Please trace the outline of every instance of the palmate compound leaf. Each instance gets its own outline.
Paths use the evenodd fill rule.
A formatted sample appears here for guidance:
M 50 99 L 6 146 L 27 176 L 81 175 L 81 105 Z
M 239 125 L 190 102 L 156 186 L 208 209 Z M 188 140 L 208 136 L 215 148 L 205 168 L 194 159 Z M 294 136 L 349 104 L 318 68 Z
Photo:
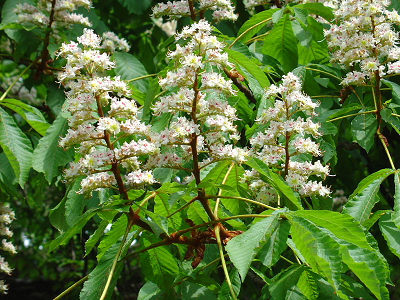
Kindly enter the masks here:
M 361 181 L 356 189 L 353 193 L 349 198 L 349 200 L 344 207 L 343 212 L 350 215 L 359 222 L 362 223 L 370 217 L 371 211 L 375 204 L 379 201 L 377 198 L 377 193 L 383 180 L 394 172 L 393 170 L 389 169 L 383 169 L 368 176 Z
M 270 216 L 260 221 L 251 226 L 249 230 L 231 239 L 225 248 L 232 262 L 239 272 L 242 282 L 243 282 L 245 278 L 252 261 L 260 249 L 276 228 L 281 211 L 276 211 Z
M 291 214 L 305 219 L 317 226 L 325 234 L 330 236 L 334 241 L 340 245 L 340 249 L 342 260 L 349 268 L 374 295 L 379 299 L 389 299 L 388 292 L 385 284 L 388 279 L 388 267 L 382 256 L 377 249 L 371 246 L 367 235 L 359 223 L 349 215 L 330 211 L 301 211 L 296 211 Z
M 28 174 L 32 164 L 32 146 L 31 142 L 25 134 L 21 130 L 15 122 L 13 118 L 4 110 L 0 106 L 0 146 L 5 154 L 16 176 L 21 187 L 23 188 L 26 181 L 28 177 Z

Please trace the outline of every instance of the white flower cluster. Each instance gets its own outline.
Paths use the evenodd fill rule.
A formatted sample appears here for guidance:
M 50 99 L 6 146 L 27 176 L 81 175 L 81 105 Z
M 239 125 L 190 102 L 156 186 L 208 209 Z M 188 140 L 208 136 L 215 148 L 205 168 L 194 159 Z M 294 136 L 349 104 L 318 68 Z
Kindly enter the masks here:
M 15 215 L 14 211 L 10 209 L 9 205 L 7 204 L 0 203 L 0 235 L 8 238 L 12 237 L 13 234 L 7 226 L 15 219 Z M 12 242 L 5 240 L 7 239 L 2 239 L 1 246 L 0 244 L 0 249 L 11 254 L 16 254 L 17 252 Z M 9 275 L 11 275 L 12 270 L 9 265 L 5 258 L 0 255 L 0 272 Z M 0 280 L 0 293 L 7 294 L 8 288 L 4 281 L 5 280 Z
M 319 104 L 313 102 L 310 97 L 301 92 L 301 83 L 298 77 L 289 72 L 286 76 L 283 76 L 282 82 L 279 86 L 271 85 L 266 92 L 267 97 L 279 98 L 275 101 L 275 106 L 265 110 L 258 121 L 262 124 L 269 124 L 268 128 L 263 132 L 256 133 L 250 140 L 254 157 L 260 159 L 267 165 L 285 173 L 285 179 L 289 186 L 303 196 L 319 195 L 324 197 L 330 194 L 329 189 L 322 185 L 321 182 L 309 180 L 310 176 L 319 177 L 323 179 L 329 174 L 329 166 L 324 166 L 318 161 L 313 163 L 308 161 L 299 161 L 300 154 L 310 154 L 315 157 L 323 155 L 318 144 L 311 139 L 320 136 L 319 130 L 319 124 L 313 122 L 309 116 L 306 120 L 299 116 L 302 113 L 309 115 L 314 115 L 314 110 Z M 244 179 L 255 193 L 257 198 L 261 199 L 265 202 L 275 201 L 275 194 L 267 184 L 262 182 L 259 175 L 253 170 L 246 172 Z
M 29 104 L 35 105 L 39 105 L 44 101 L 42 100 L 37 98 L 37 90 L 33 87 L 32 86 L 29 90 L 28 88 L 24 86 L 24 82 L 23 78 L 19 77 L 15 84 L 12 86 L 10 92 L 9 92 L 12 96 L 14 98 L 26 101 Z M 16 80 L 18 75 L 14 75 L 16 76 L 5 77 L 3 78 L 4 82 L 1 82 L 0 86 L 5 90 Z
M 345 192 L 342 190 L 336 190 L 332 195 L 332 208 L 336 209 L 341 210 L 343 205 L 346 203 L 347 203 L 348 199 L 345 195 Z
M 332 24 L 330 29 L 325 31 L 325 35 L 328 42 L 328 46 L 333 52 L 331 61 L 356 68 L 356 70 L 348 73 L 342 82 L 343 86 L 354 85 L 360 85 L 364 84 L 365 80 L 371 78 L 376 71 L 381 76 L 388 74 L 400 74 L 400 47 L 398 47 L 398 33 L 393 29 L 392 24 L 400 25 L 400 17 L 396 10 L 390 11 L 386 9 L 391 2 L 387 0 L 343 0 L 338 8 L 334 12 L 338 24 Z
M 59 73 L 58 80 L 69 90 L 66 94 L 67 98 L 63 108 L 65 112 L 70 114 L 68 121 L 70 128 L 65 137 L 61 138 L 59 145 L 66 149 L 78 144 L 81 157 L 76 163 L 72 162 L 69 168 L 65 170 L 65 178 L 69 180 L 79 176 L 87 176 L 81 182 L 80 194 L 90 195 L 93 190 L 115 186 L 117 182 L 115 171 L 120 165 L 129 172 L 124 183 L 129 187 L 137 187 L 155 182 L 150 171 L 141 179 L 131 180 L 138 172 L 141 164 L 137 157 L 157 153 L 157 146 L 151 140 L 150 127 L 140 122 L 136 116 L 138 110 L 134 100 L 129 99 L 130 93 L 127 84 L 118 77 L 105 76 L 106 71 L 113 69 L 115 65 L 107 53 L 101 53 L 102 39 L 90 29 L 85 29 L 83 35 L 78 38 L 79 44 L 74 42 L 63 44 L 57 55 L 65 58 L 67 62 L 63 72 Z M 121 147 L 118 141 L 121 139 L 126 140 Z M 115 39 L 111 34 L 107 33 L 105 37 Z
M 234 21 L 239 17 L 234 12 L 234 8 L 232 5 L 230 0 L 198 0 L 192 2 L 199 2 L 194 7 L 195 13 L 202 12 L 209 10 L 213 10 L 212 16 L 214 21 L 218 22 L 224 20 L 229 20 Z M 153 7 L 153 12 L 152 16 L 156 18 L 163 16 L 168 16 L 171 18 L 178 18 L 186 16 L 190 16 L 189 1 L 185 0 L 181 0 L 177 1 L 169 1 L 166 3 L 159 3 Z
M 92 4 L 90 0 L 56 0 L 54 10 L 54 22 L 51 28 L 64 28 L 74 24 L 80 24 L 87 27 L 91 26 L 89 19 L 80 14 L 72 13 L 81 6 L 87 9 L 91 8 Z M 14 11 L 18 16 L 18 21 L 21 23 L 31 23 L 40 27 L 47 27 L 50 22 L 50 16 L 52 8 L 52 1 L 44 0 L 38 0 L 36 5 L 32 5 L 27 3 L 17 4 Z
M 183 161 L 192 161 L 193 140 L 196 144 L 196 150 L 203 155 L 198 158 L 200 167 L 207 165 L 215 161 L 224 160 L 233 160 L 241 163 L 245 161 L 248 153 L 246 149 L 237 148 L 225 143 L 236 142 L 239 138 L 236 127 L 233 123 L 236 119 L 236 110 L 227 103 L 226 98 L 235 94 L 231 82 L 220 73 L 221 68 L 231 67 L 226 54 L 222 52 L 223 45 L 215 36 L 211 35 L 212 28 L 207 21 L 202 20 L 186 27 L 176 35 L 176 40 L 183 40 L 187 42 L 182 46 L 178 43 L 175 50 L 168 53 L 168 57 L 175 62 L 173 70 L 167 72 L 166 77 L 158 79 L 160 86 L 169 93 L 154 104 L 153 111 L 156 116 L 169 112 L 175 116 L 167 127 L 159 133 L 159 141 L 164 149 L 160 155 L 149 162 L 154 166 L 161 167 L 170 167 Z M 214 73 L 210 67 L 214 66 Z
M 243 0 L 243 3 L 246 9 L 248 10 L 252 10 L 257 6 L 269 4 L 271 2 L 268 0 Z
M 130 46 L 124 38 L 119 38 L 115 33 L 111 32 L 104 32 L 102 36 L 103 40 L 101 48 L 105 49 L 107 52 L 112 53 L 117 49 L 120 51 L 127 52 L 130 50 Z

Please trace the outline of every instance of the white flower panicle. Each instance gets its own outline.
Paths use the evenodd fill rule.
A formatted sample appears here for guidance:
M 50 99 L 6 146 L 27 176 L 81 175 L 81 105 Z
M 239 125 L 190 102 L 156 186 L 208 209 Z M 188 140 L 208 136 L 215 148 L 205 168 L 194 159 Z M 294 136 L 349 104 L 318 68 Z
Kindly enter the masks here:
M 118 182 L 113 170 L 121 166 L 127 172 L 136 171 L 144 165 L 137 157 L 145 157 L 156 152 L 157 146 L 151 141 L 152 135 L 149 127 L 138 120 L 136 116 L 138 110 L 135 101 L 129 98 L 130 92 L 126 82 L 117 77 L 105 76 L 106 71 L 115 68 L 115 64 L 107 53 L 100 50 L 110 46 L 109 53 L 117 48 L 128 50 L 126 40 L 121 40 L 111 33 L 105 33 L 102 38 L 89 29 L 84 29 L 83 35 L 77 38 L 78 43 L 63 44 L 57 55 L 64 57 L 67 61 L 64 71 L 58 74 L 58 80 L 68 89 L 66 93 L 67 99 L 63 108 L 64 112 L 69 114 L 68 120 L 69 128 L 66 135 L 60 139 L 60 146 L 66 149 L 77 145 L 81 158 L 71 163 L 69 168 L 64 171 L 65 180 L 71 180 L 79 176 L 86 176 L 81 182 L 81 189 L 77 192 L 86 196 L 90 196 L 92 191 L 115 186 Z M 143 177 L 142 185 L 154 183 L 146 177 Z M 123 183 L 128 187 L 132 186 L 131 181 L 127 179 Z M 122 137 L 125 141 L 121 146 L 118 142 Z M 136 188 L 140 183 L 137 179 L 135 183 Z M 110 44 L 107 40 L 115 43 Z
M 15 220 L 15 214 L 8 204 L 0 203 L 0 235 L 7 238 L 11 238 L 13 234 L 10 230 L 8 225 Z M 7 252 L 12 255 L 17 253 L 15 246 L 13 245 L 11 241 L 7 241 L 7 239 L 2 239 L 0 246 L 0 250 Z M 12 270 L 9 265 L 5 258 L 0 255 L 0 272 L 4 273 L 8 275 L 11 275 Z M 3 280 L 0 280 L 0 293 L 7 295 L 8 287 Z
M 129 52 L 130 48 L 130 46 L 127 41 L 123 38 L 119 38 L 115 33 L 111 32 L 104 32 L 102 36 L 103 38 L 102 44 L 101 48 L 106 50 L 106 51 L 111 53 L 115 52 L 116 49 L 120 51 L 127 52 Z
M 198 0 L 193 2 L 195 3 L 193 8 L 196 14 L 199 12 L 203 12 L 207 10 L 212 10 L 213 21 L 219 22 L 225 20 L 235 21 L 239 17 L 234 12 L 234 8 L 230 0 Z M 191 15 L 189 5 L 189 1 L 185 0 L 178 1 L 169 1 L 166 3 L 159 3 L 152 8 L 153 12 L 152 17 L 158 18 L 163 16 L 167 16 L 172 19 L 175 19 Z
M 377 71 L 380 77 L 389 74 L 400 74 L 400 49 L 398 45 L 399 34 L 393 29 L 393 24 L 400 25 L 400 15 L 393 9 L 392 11 L 386 10 L 391 1 L 385 0 L 361 0 L 344 0 L 334 12 L 337 23 L 331 25 L 330 29 L 325 31 L 325 36 L 332 53 L 331 61 L 347 66 L 351 66 L 358 69 L 347 74 L 346 78 L 342 81 L 342 85 L 346 86 L 351 85 L 361 85 L 365 84 L 365 80 L 373 77 Z
M 79 24 L 88 27 L 92 26 L 89 19 L 80 14 L 73 13 L 79 6 L 88 9 L 92 8 L 92 4 L 90 0 L 56 0 L 54 12 L 52 28 L 64 28 L 74 24 Z M 40 27 L 47 27 L 50 22 L 50 16 L 52 8 L 51 1 L 43 0 L 38 0 L 35 6 L 27 3 L 21 4 L 17 4 L 14 10 L 18 17 L 18 21 L 21 23 L 31 23 Z
M 313 162 L 300 160 L 299 155 L 305 153 L 317 157 L 322 155 L 319 145 L 312 140 L 320 135 L 319 130 L 319 124 L 313 122 L 311 117 L 305 118 L 301 117 L 300 114 L 312 116 L 315 114 L 314 110 L 319 104 L 312 101 L 310 97 L 304 94 L 301 90 L 301 83 L 298 77 L 291 73 L 288 74 L 282 78 L 282 83 L 278 86 L 272 84 L 264 94 L 268 97 L 278 98 L 275 102 L 275 106 L 269 108 L 262 112 L 261 117 L 257 120 L 262 124 L 269 125 L 265 131 L 256 133 L 250 140 L 253 156 L 261 160 L 267 165 L 277 170 L 282 173 L 286 174 L 285 179 L 289 186 L 299 193 L 302 196 L 309 196 L 313 195 L 328 196 L 330 192 L 328 188 L 324 187 L 321 182 L 309 180 L 310 176 L 317 177 L 325 179 L 329 172 L 329 167 L 322 165 L 320 161 Z M 276 194 L 270 192 L 271 197 L 267 199 L 266 192 L 271 190 L 270 186 L 262 182 L 257 172 L 253 170 L 246 173 L 243 180 L 248 183 L 250 188 L 255 192 L 257 198 L 262 199 L 267 202 L 274 202 Z
M 165 77 L 159 79 L 160 86 L 167 92 L 166 96 L 160 97 L 153 107 L 154 115 L 159 116 L 165 113 L 170 113 L 174 115 L 168 127 L 160 131 L 157 138 L 162 147 L 160 153 L 149 161 L 149 166 L 178 168 L 181 162 L 189 162 L 193 160 L 194 140 L 196 143 L 196 151 L 201 154 L 198 161 L 200 168 L 216 161 L 225 160 L 233 160 L 242 164 L 246 159 L 248 153 L 246 149 L 235 148 L 232 144 L 237 142 L 240 137 L 233 122 L 237 120 L 235 109 L 226 102 L 227 97 L 235 95 L 232 83 L 221 74 L 222 68 L 231 68 L 232 66 L 228 61 L 227 54 L 223 52 L 224 45 L 216 37 L 211 34 L 212 28 L 207 21 L 202 20 L 192 25 L 184 27 L 182 31 L 176 34 L 176 40 L 182 42 L 176 45 L 176 50 L 168 52 L 167 56 L 174 61 L 174 68 L 166 73 Z M 212 1 L 201 1 L 201 6 Z M 215 69 L 212 73 L 210 66 Z M 226 5 L 230 1 L 224 1 Z

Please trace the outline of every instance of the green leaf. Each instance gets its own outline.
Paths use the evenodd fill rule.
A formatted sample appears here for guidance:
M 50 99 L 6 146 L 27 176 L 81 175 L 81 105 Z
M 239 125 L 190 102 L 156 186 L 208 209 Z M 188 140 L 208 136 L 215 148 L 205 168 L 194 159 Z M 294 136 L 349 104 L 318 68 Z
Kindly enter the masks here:
M 345 289 L 349 289 L 349 287 L 351 291 L 350 296 L 358 298 L 368 300 L 374 300 L 374 298 L 372 297 L 364 286 L 352 278 L 344 274 L 342 274 L 342 279 L 346 282 L 342 283 L 342 288 Z
M 280 259 L 281 254 L 286 247 L 286 243 L 290 229 L 290 223 L 286 220 L 279 220 L 274 231 L 272 233 L 266 244 L 262 248 L 259 252 L 258 256 L 262 264 L 270 268 Z
M 397 83 L 384 79 L 383 78 L 382 83 L 383 83 L 387 86 L 391 88 L 392 92 L 392 98 L 395 103 L 400 104 L 400 85 L 397 84 Z
M 361 109 L 361 105 L 356 103 L 352 103 L 350 104 L 345 106 L 345 107 L 335 110 L 331 110 L 331 112 L 333 112 L 326 120 L 328 121 L 335 118 L 342 116 L 353 111 Z
M 158 236 L 162 233 L 168 234 L 169 229 L 168 228 L 168 219 L 165 217 L 152 212 L 142 207 L 141 209 L 151 220 L 152 221 L 146 220 L 145 221 L 152 229 L 155 235 Z
M 304 47 L 308 47 L 311 43 L 313 39 L 313 37 L 311 33 L 306 30 L 304 30 L 299 21 L 295 20 L 292 20 L 291 23 L 292 23 L 292 27 L 294 34 L 299 42 L 300 42 L 300 45 Z
M 60 114 L 63 104 L 65 101 L 65 97 L 64 90 L 59 86 L 60 85 L 55 83 L 51 83 L 47 85 L 47 90 L 46 103 L 49 107 L 54 115 L 57 116 Z
M 307 263 L 311 266 L 314 272 L 323 275 L 334 288 L 338 292 L 340 284 L 341 258 L 340 245 L 331 237 L 325 232 L 320 230 L 315 224 L 303 217 L 292 215 L 294 216 L 289 216 L 291 224 L 291 235 L 294 243 L 305 259 Z
M 35 149 L 33 153 L 33 159 L 32 166 L 36 171 L 44 173 L 47 181 L 50 183 L 54 177 L 58 175 L 58 167 L 63 166 L 71 160 L 74 152 L 72 148 L 70 150 L 66 151 L 59 147 L 58 144 L 60 136 L 64 136 L 68 128 L 68 124 L 66 119 L 59 115 L 54 122 L 49 128 L 44 136 L 39 140 L 39 144 Z
M 304 4 L 299 4 L 294 7 L 296 8 L 305 9 L 309 11 L 310 14 L 317 15 L 322 17 L 328 21 L 332 20 L 334 17 L 333 12 L 332 14 L 332 9 L 328 7 L 321 3 L 306 3 Z
M 190 205 L 188 210 L 187 213 L 187 217 L 191 220 L 197 225 L 204 223 L 209 221 L 207 214 L 204 209 L 197 200 Z
M 290 290 L 297 285 L 298 280 L 303 272 L 305 267 L 303 265 L 301 266 L 295 264 L 284 270 L 272 278 L 271 282 L 269 286 L 269 291 L 271 295 L 273 300 L 286 300 L 289 293 L 290 295 Z
M 394 128 L 396 132 L 400 135 L 400 122 L 399 118 L 394 116 L 390 116 L 388 120 L 388 123 Z
M 139 292 L 139 294 L 137 300 L 159 300 L 163 299 L 164 291 L 160 290 L 158 286 L 154 283 L 150 281 L 147 281 L 142 287 Z
M 179 273 L 179 268 L 177 263 L 173 255 L 172 255 L 167 247 L 162 246 L 162 247 L 153 248 L 144 253 L 139 254 L 140 262 L 142 269 L 143 273 L 145 277 L 158 285 L 164 291 L 170 288 L 170 287 Z M 152 243 L 148 239 L 142 237 L 141 241 L 142 241 L 144 247 L 149 247 Z
M 384 266 L 385 276 L 386 281 L 385 283 L 393 286 L 395 285 L 391 282 L 390 273 L 390 268 L 388 263 L 386 259 L 380 251 L 377 240 L 374 237 L 369 231 L 365 231 L 365 234 L 367 241 L 374 251 Z
M 358 115 L 352 120 L 351 125 L 352 132 L 358 143 L 358 144 L 368 152 L 374 143 L 374 140 L 378 124 L 376 118 L 371 114 L 361 114 L 363 115 Z
M 241 288 L 241 281 L 239 273 L 237 269 L 233 268 L 229 271 L 229 277 L 231 281 L 233 290 L 237 297 L 239 293 Z M 218 300 L 231 300 L 232 296 L 230 294 L 229 288 L 226 282 L 227 281 L 224 281 L 219 292 L 218 296 Z
M 307 211 L 303 210 L 293 212 L 293 215 L 300 216 L 308 220 L 318 226 L 324 232 L 336 241 L 340 246 L 342 256 L 342 260 L 373 294 L 379 299 L 388 299 L 388 292 L 385 286 L 385 282 L 387 277 L 387 270 L 386 263 L 374 248 L 370 244 L 363 230 L 358 222 L 348 215 L 330 211 Z
M 262 246 L 273 232 L 277 225 L 279 217 L 279 212 L 274 212 L 271 216 L 264 219 L 258 222 L 251 226 L 249 230 L 231 239 L 227 244 L 225 248 L 232 262 L 238 270 L 241 277 L 242 283 L 246 276 L 248 270 L 252 261 Z
M 270 56 L 278 60 L 283 67 L 286 73 L 290 71 L 297 67 L 298 63 L 297 38 L 294 35 L 291 24 L 289 15 L 285 14 L 277 24 L 275 25 L 266 38 L 263 45 L 262 53 Z
M 128 53 L 122 52 L 114 52 L 114 58 L 116 63 L 115 74 L 121 76 L 121 80 L 128 80 L 143 76 L 148 75 L 148 74 L 144 67 L 139 60 L 132 55 Z M 140 92 L 146 93 L 148 86 L 148 79 L 143 79 L 131 82 L 131 84 L 137 88 Z
M 296 19 L 300 20 L 303 24 L 307 24 L 307 20 L 308 12 L 306 9 L 302 9 L 297 7 L 294 7 L 293 9 Z
M 21 116 L 29 125 L 41 135 L 43 136 L 50 125 L 39 110 L 19 100 L 15 99 L 4 99 L 0 104 L 7 107 L 11 109 Z
M 127 219 L 125 214 L 119 217 L 112 225 L 111 230 L 106 233 L 104 238 L 103 238 L 99 244 L 97 251 L 97 260 L 100 261 L 102 256 L 103 256 L 110 247 L 115 244 L 124 233 L 124 231 L 127 225 Z
M 105 230 L 109 223 L 107 220 L 102 220 L 95 232 L 93 233 L 85 243 L 85 253 L 84 257 L 86 257 L 91 251 L 103 234 Z
M 31 141 L 27 137 L 20 129 L 11 116 L 4 110 L 0 107 L 0 146 L 3 150 L 8 159 L 12 167 L 20 185 L 22 189 L 28 177 L 29 171 L 32 165 L 32 148 Z
M 168 198 L 169 200 L 169 195 L 160 193 L 162 194 L 157 194 L 157 195 L 154 199 L 154 212 L 155 214 L 160 216 L 161 217 L 166 217 L 178 209 L 179 209 L 179 204 L 177 203 L 171 207 L 169 207 Z M 176 213 L 170 217 L 166 220 L 172 230 L 175 231 L 179 230 L 181 227 L 183 222 L 183 218 L 182 218 L 180 213 Z
M 297 285 L 298 289 L 299 288 L 303 295 L 304 295 L 310 300 L 315 300 L 318 298 L 319 294 L 317 282 L 313 274 L 309 269 L 305 268 L 303 272 L 300 276 Z
M 391 252 L 400 258 L 400 232 L 393 221 L 392 220 L 392 212 L 388 212 L 382 216 L 379 221 L 379 226 L 382 233 L 386 241 Z
M 367 219 L 367 220 L 362 223 L 362 226 L 367 230 L 369 230 L 385 213 L 389 211 L 390 210 L 379 210 L 375 212 Z
M 283 194 L 289 201 L 288 206 L 292 205 L 291 209 L 303 209 L 299 200 L 297 199 L 292 190 L 278 175 L 270 171 L 268 167 L 260 160 L 256 158 L 253 158 L 248 160 L 245 164 L 256 170 L 260 174 L 262 179 L 268 183 L 277 191 Z
M 65 245 L 72 237 L 82 230 L 82 229 L 91 218 L 96 214 L 99 209 L 100 208 L 94 208 L 96 209 L 91 209 L 87 211 L 82 215 L 78 219 L 75 224 L 67 229 L 67 231 L 62 234 L 52 241 L 50 243 L 48 247 L 49 247 L 49 252 L 53 251 L 61 245 Z
M 151 79 L 150 82 L 149 87 L 146 93 L 146 96 L 144 100 L 143 108 L 142 121 L 147 122 L 149 122 L 151 114 L 150 109 L 151 106 L 160 89 L 160 87 L 158 84 L 158 80 L 154 79 Z
M 79 218 L 82 214 L 84 208 L 87 201 L 84 197 L 83 195 L 77 193 L 81 186 L 81 180 L 76 180 L 68 194 L 67 198 L 65 202 L 65 220 L 68 226 L 72 226 Z
M 274 13 L 280 9 L 268 9 L 270 10 L 263 11 L 254 15 L 242 25 L 242 26 L 239 30 L 237 35 L 239 36 L 243 34 L 238 41 L 245 42 L 254 36 L 260 29 L 266 25 L 267 21 L 267 19 L 271 18 L 273 14 Z M 243 32 L 248 31 L 245 33 Z
M 299 43 L 297 48 L 298 52 L 298 63 L 301 65 L 306 65 L 312 62 L 320 62 L 326 60 L 329 55 L 327 49 L 320 44 L 322 43 L 317 42 L 314 36 L 314 38 L 308 46 L 309 47 L 305 47 L 300 44 Z
M 187 299 L 210 300 L 217 299 L 213 292 L 206 287 L 201 285 L 186 281 L 185 280 L 182 284 L 182 299 Z
M 73 186 L 73 184 L 69 185 L 65 194 L 63 198 L 57 205 L 57 206 L 50 210 L 49 215 L 49 219 L 51 223 L 55 228 L 59 230 L 61 234 L 65 232 L 68 228 L 68 225 L 66 221 L 65 214 L 65 203 L 67 199 L 69 193 Z
M 105 287 L 114 259 L 117 254 L 121 241 L 119 241 L 111 246 L 103 256 L 100 260 L 97 265 L 89 275 L 88 280 L 84 284 L 80 294 L 80 299 L 84 300 L 89 299 L 99 299 L 102 294 Z M 113 277 L 107 291 L 107 295 L 105 299 L 111 299 L 112 294 L 118 279 L 123 267 L 123 263 L 118 263 L 114 271 Z M 137 234 L 136 232 L 131 232 L 133 233 L 128 234 L 127 239 L 122 249 L 120 257 L 124 256 Z
M 3 190 L 4 191 L 17 198 L 21 196 L 15 185 L 16 181 L 16 178 L 11 166 L 4 152 L 3 152 L 1 153 L 0 154 L 0 183 Z M 0 200 L 1 198 L 2 191 L 0 188 Z
M 367 220 L 370 216 L 371 211 L 374 206 L 379 200 L 377 197 L 377 193 L 383 180 L 395 171 L 388 169 L 383 169 L 368 176 L 361 181 L 356 189 L 350 197 L 343 210 L 343 213 L 347 213 L 361 223 Z
M 352 271 L 378 299 L 385 299 L 389 300 L 389 294 L 387 288 L 385 287 L 386 277 L 386 269 L 384 263 L 375 252 L 367 249 L 360 248 L 348 242 L 341 241 L 341 245 L 343 250 L 343 261 Z
M 382 119 L 383 120 L 386 122 L 388 122 L 392 112 L 391 109 L 387 108 L 383 108 L 380 112 Z
M 229 57 L 234 63 L 239 65 L 248 71 L 258 82 L 263 88 L 267 87 L 271 84 L 270 83 L 267 77 L 263 71 L 251 60 L 241 53 L 228 49 L 225 51 L 228 53 Z
M 396 170 L 394 174 L 394 184 L 395 188 L 394 201 L 394 211 L 392 217 L 392 219 L 395 224 L 400 231 L 400 177 L 399 170 Z

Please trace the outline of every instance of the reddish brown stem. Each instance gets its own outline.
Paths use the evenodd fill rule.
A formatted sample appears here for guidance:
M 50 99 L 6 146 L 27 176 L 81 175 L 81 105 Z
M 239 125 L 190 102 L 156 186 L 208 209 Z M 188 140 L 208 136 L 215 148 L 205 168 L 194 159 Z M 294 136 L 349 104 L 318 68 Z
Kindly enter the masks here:
M 56 0 L 52 0 L 52 4 L 51 2 L 52 7 L 50 13 L 49 19 L 49 23 L 47 27 L 47 31 L 44 40 L 43 48 L 41 54 L 41 61 L 33 77 L 35 80 L 39 80 L 40 78 L 41 73 L 47 68 L 47 63 L 49 55 L 48 46 L 49 46 L 51 30 L 52 25 L 54 21 L 55 8 Z
M 118 162 L 114 161 L 111 166 L 111 170 L 115 177 L 120 195 L 129 203 L 129 197 L 126 190 L 120 173 L 119 166 Z M 146 230 L 153 232 L 153 231 L 149 225 L 140 219 L 139 215 L 133 211 L 131 206 L 127 215 L 129 220 L 133 222 L 133 224 L 137 225 Z M 111 143 L 109 134 L 105 129 L 104 134 L 104 139 L 108 148 L 113 151 L 113 144 Z M 99 117 L 104 117 L 99 98 L 97 95 L 96 97 L 97 110 Z
M 241 83 L 240 82 L 238 78 L 238 77 L 232 75 L 230 71 L 228 69 L 224 68 L 224 71 L 228 78 L 230 78 L 233 83 L 246 97 L 251 103 L 257 104 L 257 101 L 254 96 L 251 90 L 249 89 Z
M 196 14 L 194 10 L 193 3 L 193 1 L 192 0 L 188 0 L 189 8 L 190 12 L 190 16 L 192 20 L 192 21 L 196 22 Z

